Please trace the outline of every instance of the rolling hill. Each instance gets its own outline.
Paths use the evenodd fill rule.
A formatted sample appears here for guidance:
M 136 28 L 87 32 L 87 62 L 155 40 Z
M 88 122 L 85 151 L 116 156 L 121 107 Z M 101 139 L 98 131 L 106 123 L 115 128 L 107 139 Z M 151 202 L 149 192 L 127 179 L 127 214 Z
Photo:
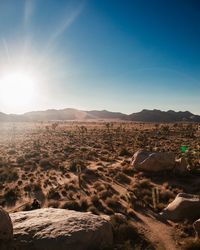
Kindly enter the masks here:
M 0 112 L 0 122 L 15 122 L 22 121 L 20 122 L 35 121 L 58 121 L 81 120 L 122 120 L 129 121 L 152 122 L 179 122 L 183 121 L 190 122 L 200 122 L 200 115 L 195 115 L 188 111 L 181 112 L 183 111 L 176 112 L 172 110 L 167 111 L 163 111 L 154 109 L 155 110 L 149 110 L 145 109 L 140 112 L 134 113 L 129 115 L 118 112 L 112 112 L 105 110 L 100 111 L 96 110 L 89 111 L 85 111 L 69 108 L 65 108 L 67 109 L 62 109 L 58 110 L 54 109 L 50 109 L 45 111 L 34 111 L 30 112 L 20 115 L 11 114 L 7 114 Z

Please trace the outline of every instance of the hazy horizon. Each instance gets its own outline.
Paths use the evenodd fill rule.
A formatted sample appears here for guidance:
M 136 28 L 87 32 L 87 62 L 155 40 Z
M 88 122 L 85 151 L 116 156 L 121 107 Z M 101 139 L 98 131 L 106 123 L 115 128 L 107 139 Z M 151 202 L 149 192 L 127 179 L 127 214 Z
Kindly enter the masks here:
M 128 114 L 146 109 L 151 109 L 183 111 L 187 110 L 195 114 L 200 114 L 200 104 L 199 100 L 200 86 L 200 65 L 199 61 L 200 55 L 199 43 L 200 39 L 200 2 L 195 0 L 172 1 L 174 0 L 129 1 L 65 0 L 50 0 L 46 1 L 38 0 L 22 0 L 20 1 L 0 1 L 0 8 L 0 111 L 6 113 L 20 114 L 31 111 L 44 110 L 51 108 L 60 109 L 70 107 L 83 110 L 106 110 Z
M 99 108 L 101 109 L 91 109 L 93 108 L 84 109 L 73 107 L 67 107 L 55 108 L 51 107 L 51 108 L 44 109 L 32 110 L 26 112 L 16 113 L 8 113 L 2 112 L 0 109 L 0 113 L 3 113 L 7 115 L 22 115 L 31 112 L 44 112 L 50 110 L 55 110 L 72 109 L 82 111 L 104 111 L 121 113 L 127 115 L 129 115 L 133 113 L 137 113 L 142 111 L 145 110 L 158 110 L 166 112 L 171 110 L 177 112 L 188 112 L 186 111 L 193 113 L 195 115 L 200 115 L 200 113 L 194 113 L 189 110 L 180 110 L 168 109 L 164 110 L 152 108 L 153 109 L 145 108 L 144 108 L 140 110 L 133 111 L 129 113 L 124 112 L 119 110 L 114 110 Z

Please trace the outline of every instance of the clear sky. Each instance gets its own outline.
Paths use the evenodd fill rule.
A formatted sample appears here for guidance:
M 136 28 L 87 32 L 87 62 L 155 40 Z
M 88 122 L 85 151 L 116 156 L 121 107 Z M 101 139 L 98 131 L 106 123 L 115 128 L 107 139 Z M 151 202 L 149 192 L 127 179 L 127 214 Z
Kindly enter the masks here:
M 84 110 L 103 109 L 128 113 L 136 112 L 143 109 L 182 110 L 187 110 L 200 115 L 200 0 L 80 0 L 0 0 L 0 111 L 8 113 L 21 113 L 32 110 L 43 110 L 49 108 L 60 108 L 71 107 Z

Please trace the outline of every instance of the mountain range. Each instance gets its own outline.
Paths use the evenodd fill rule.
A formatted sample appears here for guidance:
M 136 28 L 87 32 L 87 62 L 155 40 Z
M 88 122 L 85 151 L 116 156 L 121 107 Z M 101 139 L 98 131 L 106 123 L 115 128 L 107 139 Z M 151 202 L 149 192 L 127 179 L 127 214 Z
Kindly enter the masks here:
M 59 109 L 61 110 L 51 109 L 43 111 L 34 111 L 25 113 L 21 115 L 11 114 L 7 114 L 0 112 L 0 122 L 16 122 L 39 121 L 51 121 L 88 120 L 122 120 L 129 121 L 152 122 L 178 122 L 182 121 L 195 122 L 200 122 L 200 115 L 195 115 L 188 111 L 181 112 L 183 111 L 176 112 L 172 110 L 166 111 L 156 110 L 158 109 L 150 110 L 145 109 L 140 112 L 133 113 L 129 115 L 118 112 L 112 112 L 105 110 L 100 111 L 96 110 L 89 111 L 85 111 L 69 108 L 64 109 Z

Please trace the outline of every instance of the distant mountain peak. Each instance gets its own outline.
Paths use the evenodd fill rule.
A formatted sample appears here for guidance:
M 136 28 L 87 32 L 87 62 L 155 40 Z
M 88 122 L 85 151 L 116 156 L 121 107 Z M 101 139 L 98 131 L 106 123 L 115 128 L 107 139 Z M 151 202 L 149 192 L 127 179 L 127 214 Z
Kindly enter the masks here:
M 0 122 L 6 122 L 13 121 L 11 122 L 22 121 L 56 121 L 63 120 L 61 121 L 74 120 L 121 120 L 130 121 L 153 122 L 179 122 L 183 121 L 194 122 L 200 122 L 200 116 L 195 115 L 188 111 L 179 111 L 177 112 L 173 110 L 163 111 L 156 109 L 150 110 L 144 109 L 140 112 L 134 113 L 127 115 L 120 112 L 113 112 L 105 110 L 96 110 L 86 111 L 70 108 L 66 108 L 58 110 L 54 109 L 50 109 L 43 111 L 36 111 L 28 112 L 22 115 L 10 115 L 0 112 Z

